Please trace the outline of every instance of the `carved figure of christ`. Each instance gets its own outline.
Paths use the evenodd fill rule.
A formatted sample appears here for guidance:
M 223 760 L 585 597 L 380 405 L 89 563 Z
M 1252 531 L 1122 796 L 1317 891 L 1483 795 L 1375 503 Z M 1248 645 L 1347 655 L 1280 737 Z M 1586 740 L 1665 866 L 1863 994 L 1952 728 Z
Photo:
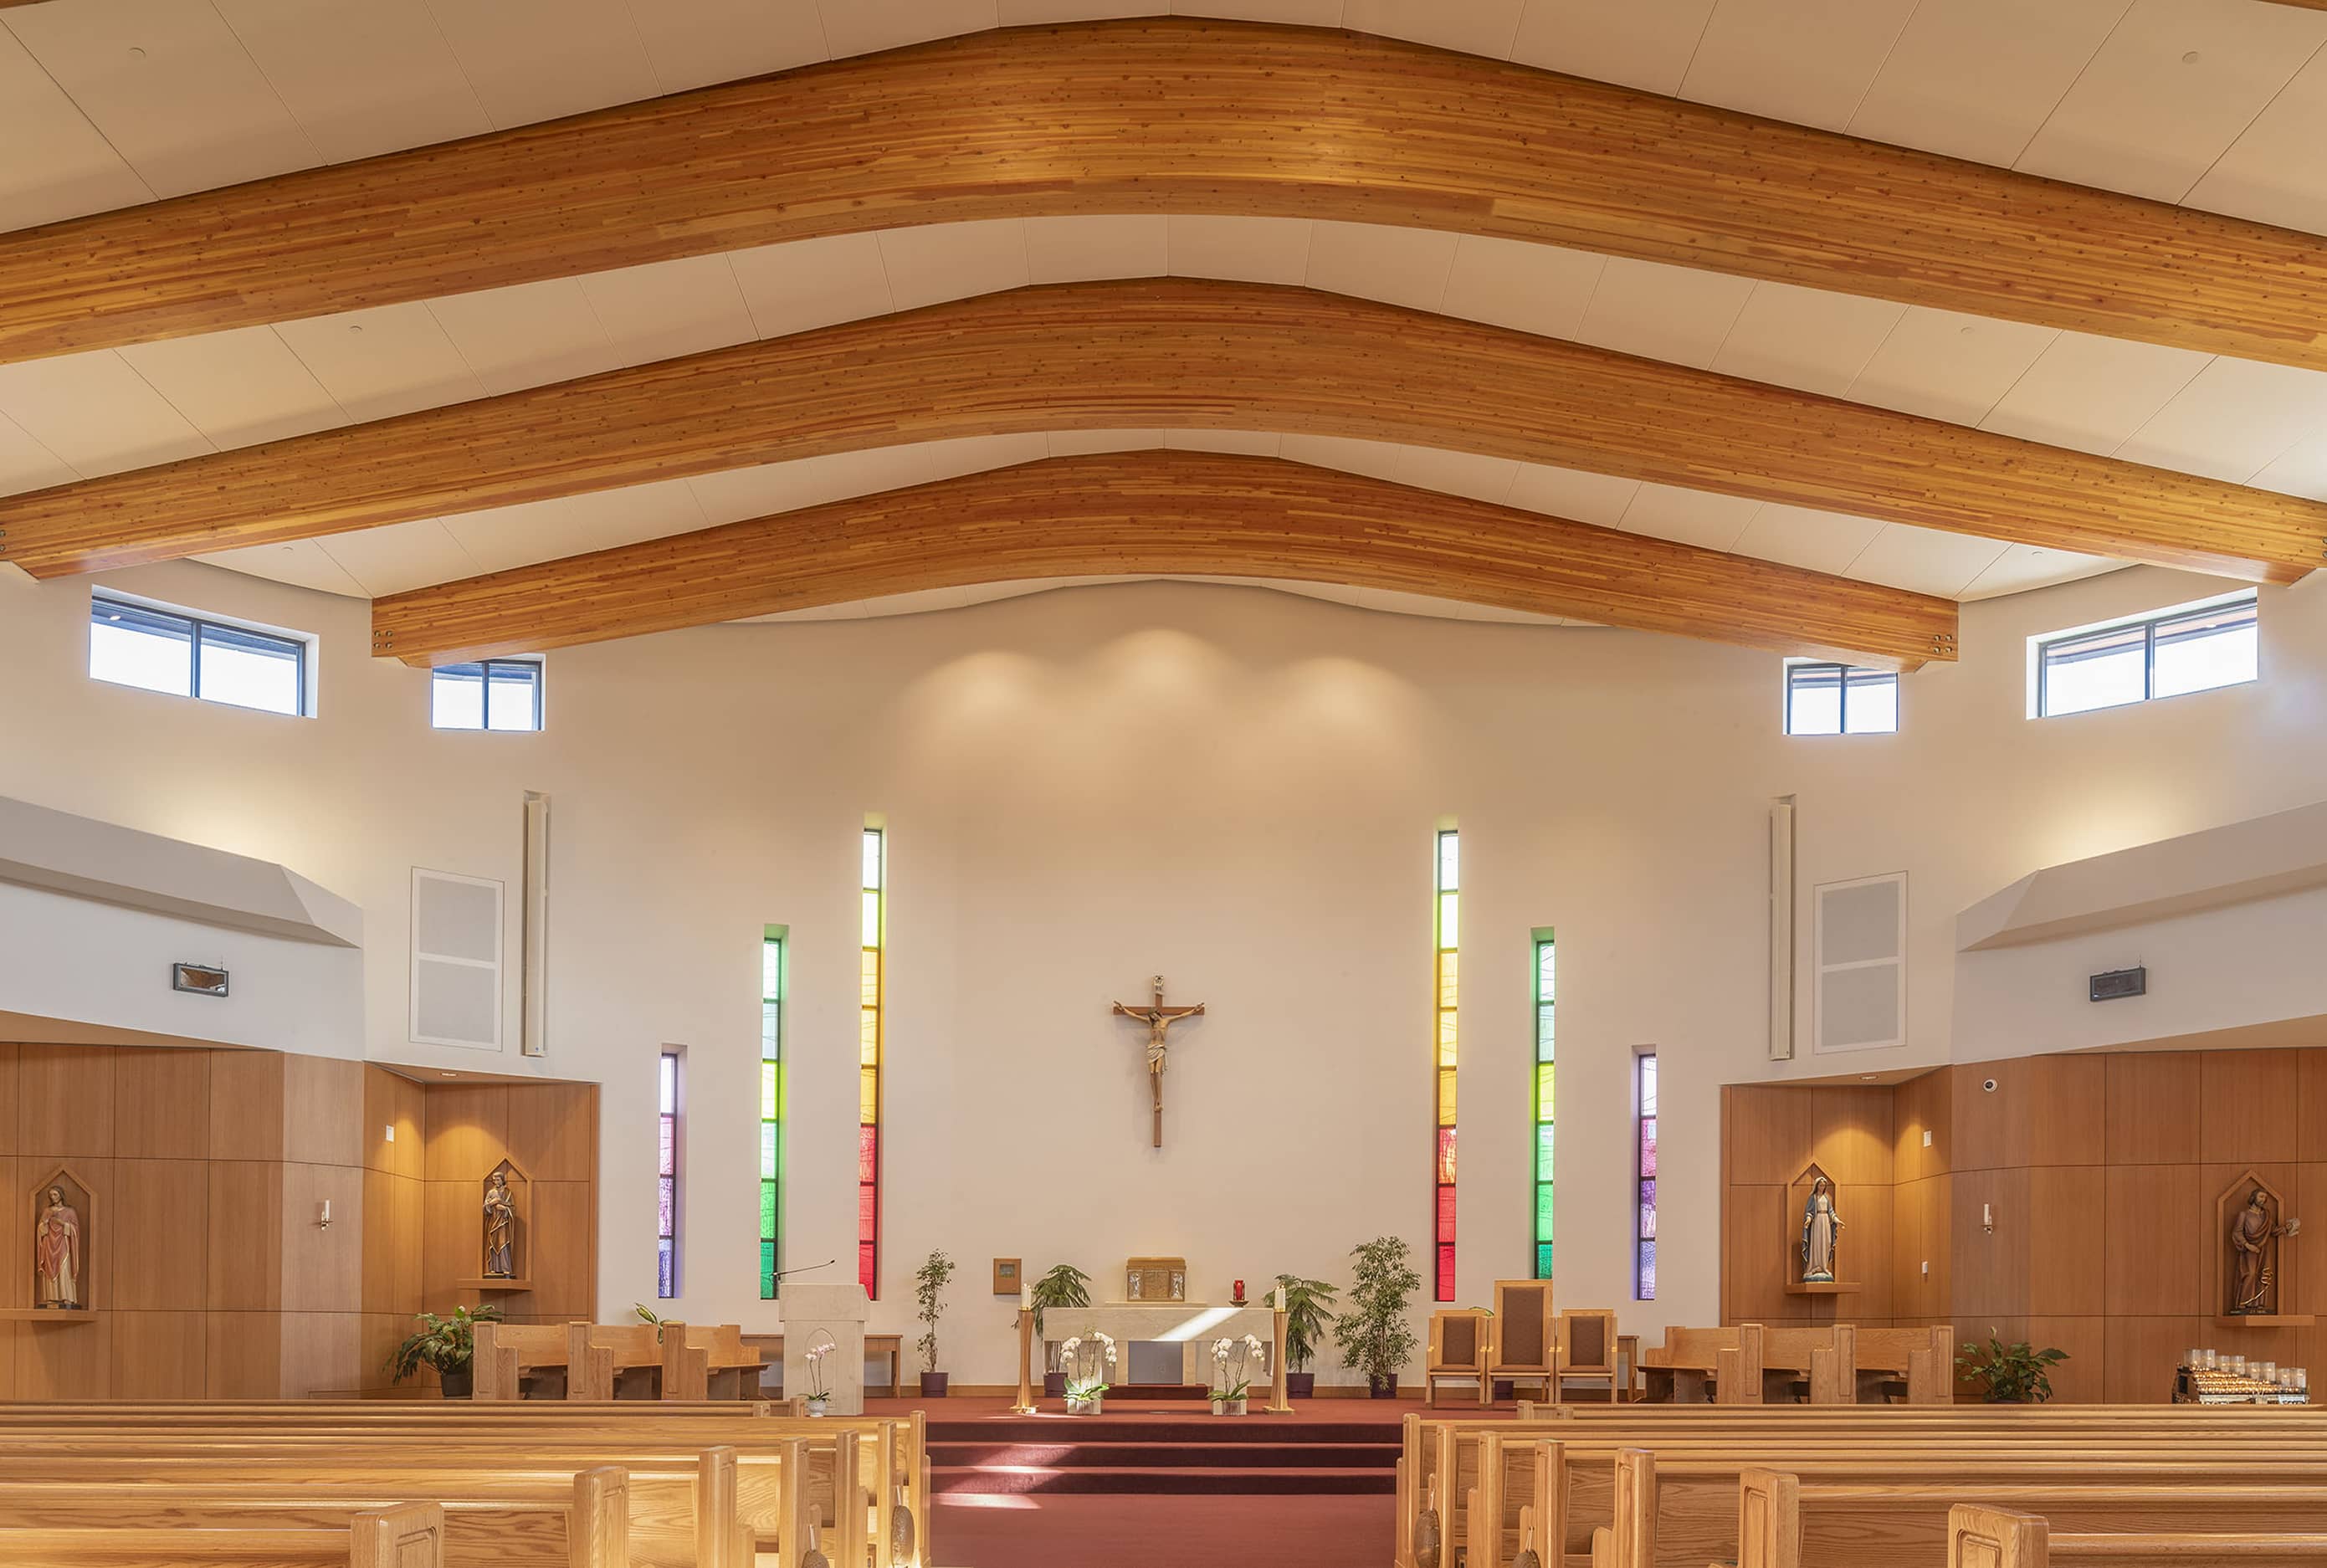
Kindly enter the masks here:
M 1182 1019 L 1205 1013 L 1205 1003 L 1167 1008 L 1164 1002 L 1164 980 L 1160 975 L 1153 977 L 1153 1003 L 1144 1006 L 1113 1003 L 1111 1012 L 1144 1022 L 1150 1031 L 1146 1047 L 1153 1105 L 1152 1147 L 1162 1147 L 1163 1111 L 1163 1078 L 1167 1066 L 1169 1027 Z

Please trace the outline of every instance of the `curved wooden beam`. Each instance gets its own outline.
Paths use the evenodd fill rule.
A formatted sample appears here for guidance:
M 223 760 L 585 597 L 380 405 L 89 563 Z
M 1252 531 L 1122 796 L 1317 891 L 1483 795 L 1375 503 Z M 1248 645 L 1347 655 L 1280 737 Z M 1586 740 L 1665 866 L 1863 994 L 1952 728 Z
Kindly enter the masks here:
M 902 593 L 1038 578 L 1154 573 L 1316 581 L 1401 592 L 1798 653 L 1836 654 L 1894 668 L 1956 658 L 1957 604 L 1946 600 L 1274 459 L 1161 450 L 1044 460 L 415 590 L 374 602 L 373 652 L 423 666 L 546 649 Z
M 2327 369 L 2327 243 L 2317 237 L 2061 183 L 1470 56 L 1356 33 L 1166 18 L 982 33 L 51 226 L 0 240 L 0 359 L 22 359 L 290 319 L 814 236 L 1004 216 L 1143 212 L 1255 214 L 1408 225 L 1537 241 L 2287 364 Z
M 1656 361 L 1340 295 L 1260 285 L 1171 280 L 1051 285 L 973 298 L 0 499 L 0 555 L 43 577 L 366 527 L 817 454 L 971 434 L 1135 427 L 1265 428 L 1437 446 L 2255 580 L 2293 582 L 2327 552 L 2327 506 Z

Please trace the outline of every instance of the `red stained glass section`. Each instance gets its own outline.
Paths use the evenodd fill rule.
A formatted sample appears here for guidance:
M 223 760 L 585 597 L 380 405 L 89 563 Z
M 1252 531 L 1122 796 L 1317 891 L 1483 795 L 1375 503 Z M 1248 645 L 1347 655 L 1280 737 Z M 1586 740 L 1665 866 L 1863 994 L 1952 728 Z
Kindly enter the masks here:
M 1436 1295 L 1439 1300 L 1449 1301 L 1453 1300 L 1455 1286 L 1455 1254 L 1453 1245 L 1444 1245 L 1437 1248 L 1437 1283 Z

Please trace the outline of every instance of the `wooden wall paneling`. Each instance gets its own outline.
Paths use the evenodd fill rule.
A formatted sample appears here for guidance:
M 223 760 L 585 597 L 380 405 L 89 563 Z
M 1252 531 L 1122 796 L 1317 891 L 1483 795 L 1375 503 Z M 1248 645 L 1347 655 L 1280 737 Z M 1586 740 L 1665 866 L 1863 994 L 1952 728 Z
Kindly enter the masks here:
M 2212 1050 L 2201 1052 L 2201 1157 L 2207 1162 L 2289 1162 L 2300 1159 L 2300 1052 L 2291 1050 Z
M 1154 279 L 1042 285 L 958 301 L 0 499 L 5 557 L 42 578 L 577 494 L 776 461 L 953 436 L 1124 426 L 1265 429 L 1425 444 L 2254 580 L 2291 583 L 2317 566 L 2327 535 L 2327 503 L 2150 468 L 1892 411 L 1353 297 L 1261 284 Z
M 425 1183 L 378 1171 L 365 1171 L 363 1176 L 362 1311 L 407 1316 L 420 1310 L 423 1267 L 423 1232 Z
M 1893 1179 L 1902 1183 L 1945 1174 L 1950 1170 L 1949 1158 L 1953 1083 L 1956 1069 L 1942 1067 L 1895 1086 L 1893 1096 L 1894 1149 Z M 1924 1142 L 1924 1134 L 1930 1134 L 1930 1143 Z
M 0 1154 L 0 1193 L 5 1193 L 7 1200 L 0 1205 L 0 1257 L 23 1261 L 32 1257 L 30 1183 L 38 1178 L 23 1173 L 31 1159 Z M 0 1266 L 0 1308 L 30 1309 L 32 1302 L 32 1284 L 28 1268 Z
M 2055 1403 L 2099 1404 L 2107 1397 L 2107 1319 L 2097 1315 L 2077 1316 L 2031 1314 L 2023 1322 L 2022 1338 L 2037 1349 L 2056 1349 L 2065 1351 L 2069 1359 L 2055 1366 L 2050 1373 Z M 2154 1397 L 2162 1401 L 2164 1393 Z
M 592 1239 L 596 1227 L 595 1184 L 584 1181 L 535 1181 L 532 1193 L 533 1216 L 526 1264 L 535 1286 L 529 1296 L 519 1303 L 524 1310 L 553 1319 L 594 1317 L 595 1274 Z
M 2312 1222 L 2306 1221 L 2305 1233 L 2283 1245 L 2283 1257 L 2286 1265 L 2285 1283 L 2293 1288 L 2292 1311 L 2313 1315 L 2327 1324 L 2327 1233 L 2312 1233 Z M 2294 1216 L 2327 1215 L 2327 1162 L 2309 1162 L 2295 1166 L 2295 1184 L 2289 1190 L 2288 1210 Z M 2319 1367 L 2322 1379 L 2327 1381 L 2327 1364 L 2315 1360 L 2304 1364 Z M 2327 1402 L 2327 1388 L 2313 1397 Z
M 1892 1313 L 1895 1321 L 1905 1322 L 1952 1321 L 1952 1176 L 1940 1175 L 1899 1183 L 1893 1190 L 1894 1221 Z
M 116 1051 L 112 1049 L 26 1044 L 19 1047 L 19 1122 L 17 1146 L 21 1153 L 47 1156 L 110 1156 L 115 1149 L 114 1128 Z
M 1888 1183 L 1867 1182 L 1844 1188 L 1844 1230 L 1838 1253 L 1843 1281 L 1860 1284 L 1860 1293 L 1852 1296 L 1808 1298 L 1814 1304 L 1832 1308 L 1831 1321 L 1864 1322 L 1887 1321 L 1896 1315 L 1893 1294 L 1893 1259 L 1897 1235 L 1895 1189 Z M 1883 1148 L 1887 1160 L 1887 1142 Z
M 593 1153 L 597 1134 L 594 1085 L 548 1083 L 508 1086 L 507 1153 L 537 1181 L 590 1181 L 594 1170 Z
M 208 1314 L 201 1311 L 122 1311 L 108 1314 L 111 1323 L 109 1385 L 112 1397 L 160 1400 L 208 1398 Z
M 2194 1316 L 2113 1314 L 2105 1320 L 2105 1395 L 2109 1403 L 2159 1403 L 2171 1399 L 2173 1373 L 2186 1349 L 2210 1347 L 2225 1349 L 2206 1321 Z
M 210 1152 L 210 1088 L 212 1059 L 218 1053 L 201 1050 L 115 1047 L 115 1129 L 117 1151 L 123 1155 L 154 1159 L 206 1159 Z
M 2104 1271 L 2106 1172 L 2102 1165 L 2033 1165 L 2027 1173 L 2025 1236 L 2027 1246 L 2024 1310 L 2033 1316 L 2098 1319 L 2106 1306 Z
M 286 1398 L 307 1398 L 324 1392 L 350 1390 L 360 1386 L 361 1314 L 352 1311 L 286 1311 L 282 1316 L 281 1393 Z
M 453 1082 L 425 1086 L 426 1157 L 425 1176 L 431 1182 L 453 1181 L 479 1183 L 509 1153 L 508 1140 L 509 1085 Z
M 20 1090 L 20 1046 L 13 1042 L 0 1042 L 0 1156 L 18 1153 Z M 13 1363 L 9 1373 L 13 1377 Z
M 360 1061 L 288 1054 L 284 1059 L 285 1159 L 294 1162 L 360 1167 L 364 1150 L 365 1065 Z
M 2024 1162 L 2033 1166 L 2098 1165 L 2106 1162 L 2107 1058 L 2101 1055 L 2066 1053 L 2026 1058 L 2027 1104 Z
M 212 1311 L 279 1311 L 282 1299 L 284 1176 L 280 1162 L 213 1160 L 208 1169 L 208 1304 Z
M 2299 1083 L 2298 1147 L 2295 1158 L 2304 1162 L 2327 1161 L 2327 1049 L 2314 1048 L 2300 1051 L 2298 1069 Z
M 93 1319 L 67 1322 L 28 1322 L 20 1324 L 16 1338 L 16 1397 L 23 1400 L 92 1400 L 111 1397 L 111 1339 L 116 1312 L 99 1311 Z
M 2204 1312 L 2210 1270 L 2206 1239 L 2212 1226 L 2212 1194 L 2203 1190 L 2201 1166 L 2177 1165 L 2112 1165 L 2107 1169 L 2104 1255 L 2105 1311 L 2111 1316 L 2195 1316 Z
M 109 1233 L 110 1270 L 99 1302 L 100 1307 L 143 1312 L 200 1312 L 209 1306 L 210 1217 L 210 1189 L 208 1162 L 200 1160 L 120 1158 L 114 1161 L 102 1227 Z
M 426 1172 L 425 1119 L 425 1092 L 421 1085 L 401 1075 L 368 1064 L 364 1069 L 364 1120 L 365 1163 L 368 1168 L 414 1180 L 425 1179 Z M 391 1139 L 385 1134 L 391 1128 L 396 1135 Z
M 972 34 L 235 187 L 33 229 L 0 249 L 0 359 L 21 359 L 302 317 L 772 242 L 918 223 L 1078 213 L 1223 213 L 1415 225 L 1557 245 L 2270 361 L 2327 369 L 2315 322 L 2327 313 L 2327 263 L 2314 237 L 1373 35 L 1225 22 L 1154 18 Z
M 17 1398 L 17 1340 L 27 1325 L 14 1321 L 0 1321 L 0 1399 L 12 1400 Z
M 1722 1091 L 1724 1113 L 1726 1181 L 1734 1185 L 1782 1185 L 1791 1182 L 1809 1159 L 1815 1134 L 1813 1122 L 1820 1104 L 1818 1089 L 1780 1085 L 1725 1085 Z
M 1724 1193 L 1723 1212 L 1727 1297 L 1723 1305 L 1724 1322 L 1807 1321 L 1811 1298 L 1786 1295 L 1787 1189 L 1780 1184 L 1729 1185 Z
M 284 1315 L 276 1311 L 212 1311 L 205 1316 L 208 1396 L 212 1399 L 256 1400 L 282 1397 Z
M 1958 1170 L 1952 1176 L 1951 1308 L 1956 1313 L 1974 1315 L 2024 1315 L 2028 1309 L 2030 1255 L 2035 1237 L 2030 1205 L 2030 1173 L 2026 1168 Z M 1983 1210 L 1993 1216 L 1991 1230 Z
M 2195 1052 L 2126 1052 L 2107 1055 L 2107 1113 L 2106 1159 L 2112 1167 L 2137 1163 L 2195 1163 L 2201 1156 L 2201 1108 L 2202 1099 L 2201 1066 Z
M 461 1289 L 454 1282 L 479 1276 L 481 1269 L 481 1189 L 475 1181 L 430 1181 L 423 1183 L 422 1261 L 420 1309 L 444 1314 L 457 1305 L 476 1305 L 476 1293 Z
M 356 1165 L 293 1163 L 283 1165 L 281 1209 L 282 1308 L 292 1312 L 354 1313 L 362 1308 L 365 1172 Z M 321 1205 L 327 1199 L 332 1207 L 330 1225 L 320 1224 Z
M 1864 1188 L 1890 1186 L 1894 1178 L 1894 1153 L 1892 1145 L 1893 1091 L 1889 1086 L 1825 1087 L 1814 1091 L 1819 1099 L 1808 1157 L 1784 1178 L 1790 1182 L 1813 1160 L 1846 1191 Z
M 285 1057 L 271 1051 L 231 1050 L 213 1053 L 210 1065 L 210 1156 L 218 1160 L 278 1161 L 285 1157 Z

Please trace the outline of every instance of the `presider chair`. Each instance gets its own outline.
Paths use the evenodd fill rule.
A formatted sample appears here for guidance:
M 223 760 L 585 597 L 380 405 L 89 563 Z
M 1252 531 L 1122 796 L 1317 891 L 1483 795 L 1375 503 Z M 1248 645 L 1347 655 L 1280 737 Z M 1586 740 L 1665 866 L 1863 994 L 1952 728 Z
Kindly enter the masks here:
M 1539 1384 L 1547 1401 L 1557 1403 L 1557 1326 L 1553 1305 L 1553 1282 L 1547 1280 L 1504 1280 L 1494 1283 L 1495 1329 L 1487 1366 L 1490 1395 L 1494 1381 Z
M 1426 1406 L 1435 1408 L 1438 1382 L 1443 1378 L 1469 1380 L 1477 1384 L 1481 1406 L 1491 1403 L 1491 1386 L 1487 1368 L 1492 1336 L 1490 1316 L 1481 1309 L 1469 1308 L 1435 1311 L 1430 1320 L 1425 1383 Z
M 1617 1403 L 1619 1376 L 1616 1313 L 1609 1309 L 1562 1310 L 1557 1316 L 1557 1362 L 1553 1382 L 1555 1403 L 1563 1402 L 1566 1382 L 1605 1383 L 1610 1404 Z

